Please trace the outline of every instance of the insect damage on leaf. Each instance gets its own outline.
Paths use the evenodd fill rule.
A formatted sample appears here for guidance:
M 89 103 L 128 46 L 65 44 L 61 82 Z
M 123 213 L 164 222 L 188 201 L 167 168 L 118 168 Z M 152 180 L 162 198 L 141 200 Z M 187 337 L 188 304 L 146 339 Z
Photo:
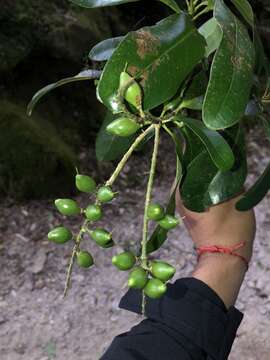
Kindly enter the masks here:
M 149 32 L 143 29 L 141 29 L 134 33 L 137 46 L 137 53 L 140 58 L 143 59 L 148 55 L 157 53 L 160 45 L 160 40 L 152 34 Z

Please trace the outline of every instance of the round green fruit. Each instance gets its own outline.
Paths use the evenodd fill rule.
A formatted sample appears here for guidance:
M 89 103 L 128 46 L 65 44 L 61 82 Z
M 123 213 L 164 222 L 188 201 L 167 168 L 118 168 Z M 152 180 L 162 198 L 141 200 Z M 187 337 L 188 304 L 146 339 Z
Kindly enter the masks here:
M 81 211 L 78 205 L 74 200 L 70 199 L 59 199 L 55 200 L 55 205 L 59 212 L 63 215 L 67 216 L 71 216 L 80 214 Z
M 148 208 L 147 213 L 148 219 L 156 221 L 158 221 L 164 218 L 165 214 L 164 210 L 162 206 L 158 204 L 150 204 Z
M 83 175 L 77 174 L 75 178 L 75 181 L 77 189 L 82 192 L 91 193 L 95 191 L 96 187 L 96 183 L 94 179 L 86 175 Z
M 175 217 L 170 215 L 165 215 L 165 217 L 158 222 L 161 227 L 166 230 L 170 230 L 174 228 L 179 224 L 179 220 Z
M 144 289 L 144 293 L 150 298 L 155 299 L 157 299 L 163 296 L 165 293 L 167 289 L 167 286 L 162 281 L 158 279 L 152 278 L 147 283 Z
M 100 206 L 96 205 L 89 205 L 85 210 L 85 215 L 88 220 L 93 221 L 97 221 L 101 219 L 102 217 L 102 211 Z
M 100 228 L 96 228 L 95 230 L 90 230 L 89 232 L 92 238 L 96 243 L 102 247 L 106 246 L 112 239 L 111 233 L 110 233 L 104 229 Z
M 112 133 L 110 134 L 116 135 L 122 137 L 128 137 L 136 133 L 137 131 L 140 127 L 141 126 L 131 119 L 124 117 L 122 117 L 115 120 L 109 124 L 106 128 L 107 132 Z
M 176 269 L 168 263 L 160 261 L 155 261 L 151 263 L 151 267 L 150 267 L 152 275 L 156 278 L 165 282 L 169 280 L 174 276 Z
M 112 264 L 116 266 L 119 270 L 124 271 L 129 270 L 135 265 L 136 261 L 136 259 L 134 255 L 130 252 L 124 252 L 117 255 L 113 256 L 112 260 Z
M 59 244 L 63 244 L 67 242 L 72 239 L 72 234 L 70 230 L 64 227 L 56 227 L 55 229 L 51 230 L 48 234 L 48 239 L 53 242 Z
M 85 251 L 79 251 L 76 256 L 77 263 L 80 267 L 84 268 L 88 268 L 92 266 L 94 263 L 93 257 L 92 256 L 89 252 Z
M 103 186 L 99 188 L 97 194 L 97 198 L 100 202 L 104 203 L 109 202 L 114 199 L 115 194 L 109 186 Z
M 141 109 L 142 99 L 142 90 L 140 86 L 135 80 L 134 78 L 130 76 L 127 72 L 123 71 L 120 75 L 120 89 L 128 86 L 128 87 L 125 91 L 124 96 L 125 100 L 131 104 L 137 109 Z M 130 86 L 127 85 L 130 84 Z
M 131 271 L 131 272 L 129 275 L 128 282 L 128 286 L 131 288 L 139 289 L 143 289 L 145 286 L 148 280 L 148 275 L 146 271 L 142 268 L 140 267 L 138 267 Z

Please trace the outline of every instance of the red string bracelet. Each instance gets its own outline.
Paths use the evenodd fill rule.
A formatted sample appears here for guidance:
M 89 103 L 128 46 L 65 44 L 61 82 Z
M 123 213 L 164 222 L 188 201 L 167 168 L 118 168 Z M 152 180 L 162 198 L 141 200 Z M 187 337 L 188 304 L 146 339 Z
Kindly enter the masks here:
M 228 254 L 239 257 L 240 258 L 244 261 L 248 271 L 249 265 L 249 264 L 247 260 L 242 256 L 239 254 L 238 254 L 234 252 L 245 245 L 245 241 L 240 243 L 230 247 L 226 247 L 214 245 L 210 246 L 203 246 L 196 249 L 198 257 L 198 261 L 202 254 L 207 252 L 214 253 L 223 253 Z

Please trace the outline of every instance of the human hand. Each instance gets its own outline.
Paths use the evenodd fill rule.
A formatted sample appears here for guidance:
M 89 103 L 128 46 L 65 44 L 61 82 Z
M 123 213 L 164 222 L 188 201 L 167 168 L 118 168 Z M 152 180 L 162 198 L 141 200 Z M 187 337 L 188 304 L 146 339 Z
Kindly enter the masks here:
M 240 212 L 235 209 L 235 205 L 241 196 L 239 196 L 220 204 L 212 207 L 203 213 L 198 213 L 188 210 L 182 203 L 179 192 L 177 192 L 176 199 L 176 206 L 178 211 L 183 219 L 184 223 L 188 230 L 196 248 L 203 246 L 213 245 L 224 246 L 226 247 L 238 244 L 244 241 L 245 242 L 245 246 L 236 252 L 245 257 L 249 262 L 251 258 L 256 229 L 256 223 L 254 211 Z

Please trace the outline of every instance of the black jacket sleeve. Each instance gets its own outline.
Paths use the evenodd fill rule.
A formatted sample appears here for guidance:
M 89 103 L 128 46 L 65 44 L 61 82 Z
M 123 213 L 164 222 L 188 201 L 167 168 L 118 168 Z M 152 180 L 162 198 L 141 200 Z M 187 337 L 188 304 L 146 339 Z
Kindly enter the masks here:
M 233 306 L 228 311 L 223 302 L 215 292 L 203 282 L 194 278 L 184 278 L 178 280 L 173 284 L 169 284 L 167 293 L 160 300 L 152 300 L 147 298 L 146 309 L 146 318 L 128 332 L 117 336 L 100 360 L 224 360 L 228 358 L 238 328 L 244 315 Z M 141 314 L 141 292 L 136 290 L 129 290 L 120 301 L 120 308 Z

